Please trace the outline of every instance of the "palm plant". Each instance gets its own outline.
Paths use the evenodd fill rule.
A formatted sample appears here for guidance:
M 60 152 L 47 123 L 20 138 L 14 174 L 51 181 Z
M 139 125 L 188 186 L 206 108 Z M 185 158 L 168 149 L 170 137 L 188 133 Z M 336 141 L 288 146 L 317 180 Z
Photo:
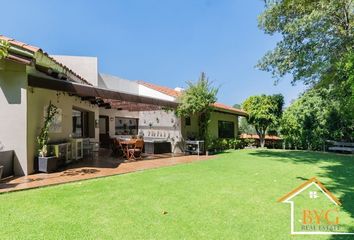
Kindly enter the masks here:
M 177 116 L 185 117 L 197 114 L 199 115 L 199 132 L 200 138 L 206 141 L 208 137 L 207 135 L 208 125 L 210 121 L 210 113 L 212 108 L 212 104 L 216 102 L 217 98 L 216 96 L 219 88 L 214 88 L 209 80 L 203 71 L 197 83 L 187 82 L 188 87 L 182 94 L 180 98 L 180 103 L 177 108 L 176 112 Z

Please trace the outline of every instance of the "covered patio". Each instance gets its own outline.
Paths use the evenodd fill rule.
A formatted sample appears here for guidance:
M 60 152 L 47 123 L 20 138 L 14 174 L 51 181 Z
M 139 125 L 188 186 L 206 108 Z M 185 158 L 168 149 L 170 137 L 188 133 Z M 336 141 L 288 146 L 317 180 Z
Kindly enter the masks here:
M 144 145 L 140 152 L 147 153 L 141 157 L 139 152 L 138 159 L 146 159 L 148 153 L 150 158 L 152 157 L 157 158 L 162 153 L 173 153 L 170 140 L 170 134 L 166 134 L 167 130 L 172 130 L 176 131 L 176 127 L 172 129 L 165 129 L 164 134 L 160 131 L 155 131 L 156 124 L 152 127 L 151 119 L 163 122 L 166 119 L 156 118 L 156 112 L 166 115 L 164 108 L 172 109 L 176 107 L 178 103 L 160 99 L 143 96 L 122 91 L 108 89 L 85 84 L 76 83 L 62 79 L 58 79 L 52 76 L 48 76 L 46 69 L 36 69 L 40 70 L 41 74 L 33 75 L 28 75 L 28 84 L 33 90 L 31 91 L 38 95 L 41 89 L 51 92 L 56 91 L 59 97 L 56 103 L 67 102 L 69 98 L 76 98 L 72 106 L 68 106 L 67 117 L 63 119 L 62 123 L 57 124 L 66 126 L 66 134 L 60 131 L 61 135 L 48 144 L 52 150 L 61 161 L 66 165 L 73 161 L 79 161 L 86 156 L 99 155 L 97 161 L 103 161 L 105 165 L 107 161 L 102 159 L 108 156 L 102 155 L 99 149 L 114 152 L 120 146 L 122 141 L 126 141 L 138 138 L 142 139 Z M 132 141 L 132 144 L 128 144 L 122 148 L 124 154 L 116 154 L 113 158 L 118 161 L 118 157 L 124 157 L 129 160 L 135 159 L 133 154 L 127 152 L 131 150 L 136 151 L 136 145 Z M 75 107 L 80 102 L 89 104 L 89 108 Z M 147 115 L 151 116 L 150 119 L 146 120 Z M 178 120 L 171 119 L 173 122 Z M 75 156 L 70 159 L 71 155 Z
M 54 172 L 48 173 L 39 172 L 25 176 L 10 176 L 0 181 L 0 193 L 34 188 L 114 175 L 167 166 L 209 159 L 210 157 L 204 156 L 186 155 L 182 152 L 177 153 L 173 151 L 172 141 L 182 141 L 181 137 L 178 139 L 168 133 L 173 131 L 180 135 L 180 124 L 178 119 L 174 117 L 172 113 L 166 113 L 165 108 L 172 109 L 176 107 L 176 102 L 157 99 L 98 87 L 87 84 L 77 83 L 49 75 L 47 69 L 38 69 L 40 73 L 28 76 L 28 81 L 30 96 L 33 103 L 29 109 L 32 116 L 37 119 L 32 128 L 29 140 L 35 153 L 35 137 L 41 125 L 39 120 L 43 110 L 43 102 L 52 101 L 63 110 L 61 123 L 59 123 L 60 132 L 51 134 L 51 140 L 48 145 L 61 163 Z M 112 146 L 113 140 L 130 139 L 135 135 L 140 137 L 145 143 L 144 149 L 138 159 L 130 159 L 128 154 L 115 154 Z M 122 118 L 128 121 L 136 119 L 136 123 L 134 131 L 124 135 L 120 127 Z M 162 143 L 168 143 L 172 145 L 161 153 L 154 148 Z M 90 146 L 97 146 L 96 150 L 87 146 L 87 143 L 94 143 Z M 128 130 L 132 130 L 132 126 L 128 124 Z M 87 130 L 83 129 L 86 124 Z M 107 138 L 109 142 L 105 144 Z
M 31 175 L 19 177 L 9 177 L 0 181 L 0 193 L 2 193 L 29 189 L 78 181 L 128 173 L 149 169 L 171 166 L 179 164 L 188 163 L 205 160 L 212 158 L 211 156 L 184 155 L 182 154 L 177 155 L 169 154 L 145 154 L 142 160 L 131 162 L 127 162 L 123 159 L 112 156 L 109 150 L 101 150 L 98 158 L 87 158 L 83 159 L 61 168 L 57 171 L 52 173 L 36 173 Z

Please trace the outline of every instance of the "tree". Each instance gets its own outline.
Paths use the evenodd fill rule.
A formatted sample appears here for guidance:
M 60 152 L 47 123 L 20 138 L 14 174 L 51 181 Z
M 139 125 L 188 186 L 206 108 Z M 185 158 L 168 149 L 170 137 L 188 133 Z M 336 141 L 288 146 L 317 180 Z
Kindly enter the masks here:
M 279 94 L 269 96 L 269 95 L 252 96 L 245 100 L 246 101 L 242 104 L 242 108 L 249 114 L 247 118 L 248 122 L 253 125 L 259 137 L 261 147 L 264 147 L 265 141 L 265 135 L 267 130 L 270 126 L 278 124 L 281 118 L 283 105 L 284 103 L 283 96 Z
M 240 109 L 241 109 L 241 104 L 237 104 L 237 103 L 233 105 L 233 108 Z
M 307 83 L 311 83 L 318 82 L 322 76 L 330 72 L 334 65 L 342 60 L 347 53 L 353 50 L 354 42 L 354 1 L 350 0 L 334 0 L 330 1 L 326 0 L 265 0 L 265 10 L 259 18 L 259 26 L 265 33 L 270 34 L 280 33 L 282 36 L 282 41 L 278 42 L 274 50 L 269 52 L 262 58 L 258 64 L 260 69 L 272 72 L 273 76 L 280 78 L 287 74 L 292 74 L 294 82 L 301 80 Z
M 323 148 L 324 139 L 353 141 L 354 108 L 354 0 L 311 0 L 265 0 L 265 10 L 259 18 L 259 26 L 266 33 L 271 35 L 277 33 L 281 34 L 282 38 L 273 50 L 268 52 L 258 63 L 258 67 L 263 70 L 272 72 L 273 76 L 279 79 L 288 73 L 294 77 L 292 83 L 302 81 L 306 84 L 310 84 L 311 88 L 306 92 L 285 111 L 281 125 L 281 131 L 285 139 L 296 147 L 317 150 Z
M 246 118 L 242 117 L 239 122 L 239 131 L 240 133 L 251 134 L 257 134 L 257 133 L 254 127 L 252 126 L 254 125 L 249 124 Z
M 0 59 L 5 58 L 8 54 L 8 50 L 10 46 L 8 42 L 3 40 L 0 40 Z
M 188 88 L 184 91 L 179 99 L 179 104 L 176 111 L 177 116 L 182 116 L 199 115 L 199 133 L 201 138 L 207 141 L 207 134 L 208 126 L 210 119 L 211 105 L 216 102 L 217 98 L 216 97 L 218 90 L 217 88 L 212 87 L 211 83 L 203 71 L 199 79 L 196 83 L 191 82 L 187 82 Z
M 350 142 L 354 140 L 354 121 L 349 117 L 350 113 L 342 110 L 342 102 L 335 97 L 337 89 L 333 87 L 327 88 L 312 88 L 305 93 L 285 110 L 281 122 L 281 133 L 286 142 L 297 148 L 313 150 L 322 150 L 325 144 L 325 140 L 348 141 Z

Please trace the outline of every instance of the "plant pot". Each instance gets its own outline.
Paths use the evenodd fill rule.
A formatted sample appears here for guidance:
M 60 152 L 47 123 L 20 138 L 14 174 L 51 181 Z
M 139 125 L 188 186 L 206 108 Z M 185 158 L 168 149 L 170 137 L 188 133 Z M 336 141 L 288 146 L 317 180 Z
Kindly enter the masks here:
M 38 170 L 39 172 L 43 172 L 48 173 L 53 172 L 57 169 L 58 161 L 57 157 L 53 156 L 49 157 L 38 157 Z
M 36 174 L 38 171 L 38 161 L 39 163 L 38 157 L 34 157 L 33 165 L 33 169 Z
M 0 166 L 0 180 L 1 180 L 4 166 Z

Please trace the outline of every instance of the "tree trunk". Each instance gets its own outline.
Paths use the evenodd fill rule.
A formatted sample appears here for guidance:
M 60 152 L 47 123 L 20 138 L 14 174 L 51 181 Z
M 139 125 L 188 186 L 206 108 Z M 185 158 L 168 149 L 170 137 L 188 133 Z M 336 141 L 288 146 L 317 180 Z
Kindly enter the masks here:
M 265 142 L 265 136 L 266 128 L 262 128 L 260 129 L 256 127 L 255 127 L 257 134 L 259 137 L 260 143 L 260 147 L 263 148 L 264 148 Z
M 260 144 L 261 148 L 264 148 L 265 142 L 264 136 L 260 135 L 262 136 L 258 136 L 260 137 Z

